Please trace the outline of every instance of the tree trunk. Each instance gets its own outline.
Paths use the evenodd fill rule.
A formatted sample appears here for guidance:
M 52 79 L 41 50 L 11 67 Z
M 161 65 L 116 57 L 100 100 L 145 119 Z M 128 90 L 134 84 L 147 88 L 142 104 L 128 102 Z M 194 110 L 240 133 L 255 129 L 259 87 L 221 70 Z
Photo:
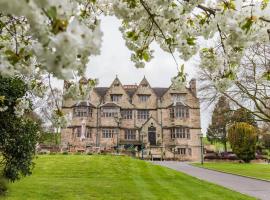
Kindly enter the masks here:
M 223 144 L 224 144 L 224 152 L 227 152 L 227 142 L 225 140 Z

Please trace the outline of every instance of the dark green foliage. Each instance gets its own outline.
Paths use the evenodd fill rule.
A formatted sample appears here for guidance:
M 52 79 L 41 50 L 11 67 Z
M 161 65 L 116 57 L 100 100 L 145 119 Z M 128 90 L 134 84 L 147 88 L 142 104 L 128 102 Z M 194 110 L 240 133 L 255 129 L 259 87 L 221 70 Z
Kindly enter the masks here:
M 40 144 L 52 145 L 56 145 L 60 144 L 60 133 L 45 132 L 41 132 L 40 134 L 39 141 Z
M 265 148 L 270 150 L 270 134 L 264 134 L 262 137 L 262 143 L 264 147 Z
M 228 100 L 223 96 L 219 98 L 219 100 L 214 109 L 212 117 L 212 122 L 209 126 L 207 130 L 207 138 L 211 143 L 215 142 L 219 142 L 223 144 L 225 152 L 227 151 L 227 132 L 226 128 L 227 126 L 230 122 L 230 116 L 231 118 L 230 112 L 230 108 Z
M 21 117 L 16 117 L 14 113 L 14 107 L 16 104 L 16 100 L 24 96 L 27 90 L 27 88 L 23 81 L 17 77 L 13 78 L 6 78 L 0 76 L 0 96 L 4 96 L 4 101 L 1 102 L 1 106 L 8 106 L 8 108 L 5 112 L 0 112 L 0 150 L 2 158 L 3 159 L 1 168 L 3 171 L 3 176 L 9 180 L 14 181 L 18 179 L 22 176 L 25 176 L 31 174 L 31 170 L 33 166 L 32 160 L 35 154 L 35 149 L 38 136 L 39 125 L 30 118 L 25 116 Z
M 8 185 L 7 181 L 4 177 L 0 177 L 0 196 L 4 195 L 7 191 L 8 189 Z
M 252 115 L 252 113 L 247 110 L 243 108 L 240 108 L 233 112 L 232 117 L 231 115 L 231 120 L 233 123 L 238 122 L 245 122 L 254 126 L 255 127 L 257 127 L 257 123 L 255 119 L 254 115 Z
M 256 128 L 253 126 L 247 123 L 243 122 L 239 122 L 234 124 L 229 128 L 228 135 L 228 139 L 231 145 L 233 152 L 237 155 L 239 159 L 243 160 L 245 162 L 251 162 L 249 161 L 255 158 L 255 154 L 257 138 Z

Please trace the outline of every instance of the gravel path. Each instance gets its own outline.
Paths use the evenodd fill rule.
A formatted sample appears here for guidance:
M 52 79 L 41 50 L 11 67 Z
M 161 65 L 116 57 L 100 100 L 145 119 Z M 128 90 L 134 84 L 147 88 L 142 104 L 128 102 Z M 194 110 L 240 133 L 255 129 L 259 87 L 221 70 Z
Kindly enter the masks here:
M 262 200 L 270 200 L 270 182 L 257 180 L 229 174 L 218 172 L 211 170 L 201 168 L 192 166 L 187 163 L 183 162 L 167 161 L 156 161 L 152 163 L 163 166 L 179 171 L 183 172 L 190 175 L 198 178 L 204 180 L 220 185 L 241 193 L 249 195 Z

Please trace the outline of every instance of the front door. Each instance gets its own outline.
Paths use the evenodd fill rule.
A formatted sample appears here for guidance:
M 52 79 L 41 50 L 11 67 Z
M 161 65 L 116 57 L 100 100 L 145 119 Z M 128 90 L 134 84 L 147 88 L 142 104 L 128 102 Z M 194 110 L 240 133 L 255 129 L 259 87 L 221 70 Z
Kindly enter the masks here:
M 156 145 L 156 128 L 154 127 L 149 127 L 148 130 L 148 140 L 151 146 L 152 145 Z

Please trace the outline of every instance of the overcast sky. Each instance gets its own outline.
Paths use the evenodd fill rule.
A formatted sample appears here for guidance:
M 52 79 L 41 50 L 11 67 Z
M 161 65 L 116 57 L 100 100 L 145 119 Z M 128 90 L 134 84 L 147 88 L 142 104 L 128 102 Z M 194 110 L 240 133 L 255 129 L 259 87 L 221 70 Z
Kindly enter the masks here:
M 137 69 L 134 64 L 130 60 L 130 52 L 125 45 L 125 42 L 122 38 L 120 30 L 119 32 L 120 21 L 113 17 L 103 17 L 101 27 L 104 34 L 101 52 L 100 56 L 91 57 L 88 65 L 86 74 L 87 78 L 99 78 L 99 86 L 109 86 L 117 74 L 122 84 L 130 84 L 139 83 L 145 75 L 151 86 L 156 87 L 168 87 L 171 83 L 171 78 L 177 74 L 177 67 L 171 55 L 162 51 L 156 43 L 152 46 L 155 51 L 153 60 L 146 64 L 145 68 L 141 69 Z M 186 72 L 188 75 L 188 79 L 195 78 L 197 77 L 196 68 L 196 64 L 198 64 L 198 58 L 195 58 L 185 66 Z M 210 117 L 209 111 L 202 107 L 201 112 L 201 123 L 204 133 L 207 127 Z M 182 64 L 180 58 L 177 63 Z

